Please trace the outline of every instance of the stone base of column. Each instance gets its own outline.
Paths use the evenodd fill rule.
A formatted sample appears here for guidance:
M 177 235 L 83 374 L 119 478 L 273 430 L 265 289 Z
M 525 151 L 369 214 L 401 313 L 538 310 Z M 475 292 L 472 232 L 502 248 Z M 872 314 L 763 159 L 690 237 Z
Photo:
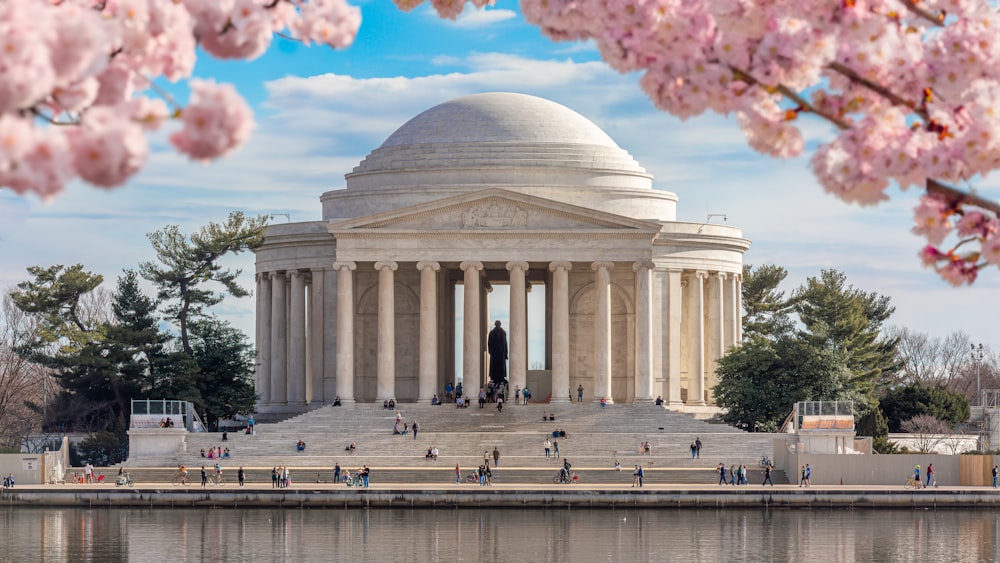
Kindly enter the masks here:
M 344 405 L 351 405 L 356 404 L 356 400 L 354 398 L 350 398 L 344 399 L 346 398 L 341 398 L 341 404 Z M 331 401 L 330 405 L 334 404 Z
M 674 400 L 676 401 L 670 401 L 666 403 L 666 407 L 673 410 L 673 409 L 677 409 L 682 408 L 685 406 L 683 402 L 679 400 Z
M 706 402 L 704 401 L 692 401 L 694 402 L 689 402 L 685 404 L 685 406 L 692 407 L 702 407 L 707 406 Z
M 550 398 L 549 403 L 552 404 L 565 404 L 573 402 L 572 400 L 571 402 L 567 393 L 567 396 L 561 397 L 556 397 L 554 396 Z

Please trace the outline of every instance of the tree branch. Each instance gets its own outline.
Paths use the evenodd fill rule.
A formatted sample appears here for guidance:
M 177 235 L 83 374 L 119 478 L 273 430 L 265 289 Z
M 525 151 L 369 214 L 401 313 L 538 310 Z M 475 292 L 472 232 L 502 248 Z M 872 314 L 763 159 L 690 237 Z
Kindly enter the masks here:
M 926 192 L 930 195 L 934 195 L 943 199 L 953 207 L 958 207 L 962 205 L 970 205 L 990 211 L 1000 217 L 1000 204 L 972 193 L 965 192 L 953 187 L 944 184 L 937 180 L 928 178 L 926 182 Z
M 917 0 L 901 0 L 902 4 L 908 9 L 916 15 L 936 26 L 943 27 L 943 21 L 947 13 L 943 11 L 936 15 L 929 11 L 917 6 Z
M 894 93 L 885 87 L 870 80 L 860 75 L 852 69 L 841 63 L 837 62 L 833 62 L 826 66 L 831 70 L 840 74 L 889 100 L 894 105 L 904 106 L 918 115 L 926 122 L 932 121 L 924 108 L 915 103 L 907 100 Z
M 781 94 L 794 102 L 805 111 L 815 114 L 829 121 L 840 129 L 845 130 L 850 128 L 850 124 L 844 120 L 836 116 L 832 115 L 817 108 L 808 101 L 786 86 L 779 84 L 774 88 Z M 766 88 L 755 78 L 747 72 L 729 64 L 731 71 L 743 80 L 751 84 Z

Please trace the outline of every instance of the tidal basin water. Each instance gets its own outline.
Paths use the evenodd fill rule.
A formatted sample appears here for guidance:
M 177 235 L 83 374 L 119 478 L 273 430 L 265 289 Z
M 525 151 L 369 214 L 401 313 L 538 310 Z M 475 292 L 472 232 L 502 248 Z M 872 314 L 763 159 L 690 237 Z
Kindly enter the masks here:
M 432 510 L 362 509 L 337 510 L 199 509 L 82 509 L 0 508 L 0 561 L 184 562 L 205 561 L 348 561 L 357 562 L 506 561 L 633 562 L 658 561 L 820 561 L 824 563 L 856 561 L 1000 561 L 1000 512 L 971 510 L 777 510 L 447 509 Z

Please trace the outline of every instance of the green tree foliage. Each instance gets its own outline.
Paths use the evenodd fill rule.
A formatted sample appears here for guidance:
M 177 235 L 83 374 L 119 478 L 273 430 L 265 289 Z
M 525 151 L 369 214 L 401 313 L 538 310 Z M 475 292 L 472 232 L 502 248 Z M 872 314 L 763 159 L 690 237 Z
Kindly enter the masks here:
M 805 284 L 794 292 L 793 298 L 795 311 L 804 327 L 803 336 L 820 344 L 831 345 L 844 354 L 848 367 L 853 374 L 851 385 L 873 399 L 879 383 L 891 381 L 900 366 L 896 354 L 897 338 L 883 336 L 883 325 L 895 310 L 888 297 L 862 291 L 847 284 L 845 275 L 835 270 L 823 270 L 820 276 L 808 278 Z
M 194 351 L 193 358 L 199 370 L 197 386 L 201 396 L 198 404 L 209 427 L 214 427 L 219 418 L 229 418 L 239 414 L 248 414 L 254 411 L 256 398 L 253 382 L 255 356 L 254 349 L 244 334 L 227 323 L 215 318 L 207 318 L 192 324 Z
M 885 415 L 890 432 L 901 432 L 903 423 L 920 415 L 927 415 L 952 424 L 961 424 L 970 418 L 970 409 L 967 398 L 962 394 L 937 385 L 924 385 L 917 382 L 908 385 L 888 390 L 879 403 Z
M 267 218 L 263 216 L 248 218 L 241 212 L 232 212 L 222 224 L 211 223 L 186 237 L 175 224 L 149 234 L 158 262 L 143 262 L 140 266 L 141 275 L 157 287 L 159 300 L 166 303 L 163 309 L 168 319 L 175 322 L 180 333 L 181 346 L 185 353 L 191 355 L 190 326 L 192 321 L 205 315 L 205 309 L 221 302 L 226 293 L 236 297 L 245 297 L 250 293 L 236 282 L 242 270 L 225 268 L 220 264 L 223 257 L 254 249 L 263 243 L 263 233 Z M 225 293 L 214 291 L 215 285 L 221 285 Z
M 744 311 L 743 324 L 744 340 L 757 335 L 768 337 L 786 332 L 792 328 L 792 322 L 789 316 L 793 305 L 778 288 L 787 276 L 787 271 L 779 266 L 764 265 L 754 269 L 752 265 L 744 265 L 741 296 Z
M 55 265 L 47 268 L 35 266 L 26 269 L 32 279 L 19 283 L 11 295 L 17 307 L 37 320 L 37 337 L 29 348 L 37 350 L 49 344 L 57 343 L 64 347 L 75 347 L 94 339 L 95 322 L 82 311 L 82 300 L 103 282 L 103 277 L 84 270 L 81 264 L 71 266 Z
M 841 355 L 831 348 L 816 347 L 811 342 L 787 331 L 773 339 L 755 336 L 719 360 L 719 382 L 715 389 L 716 402 L 727 410 L 722 417 L 728 422 L 751 430 L 775 432 L 790 412 L 793 404 L 799 401 L 857 399 L 853 389 L 849 386 L 850 374 Z

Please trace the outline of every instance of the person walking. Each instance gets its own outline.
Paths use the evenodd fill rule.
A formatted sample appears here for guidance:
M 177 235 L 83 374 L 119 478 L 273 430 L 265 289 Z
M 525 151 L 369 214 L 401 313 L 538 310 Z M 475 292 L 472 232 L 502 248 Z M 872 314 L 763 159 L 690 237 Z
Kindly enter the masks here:
M 340 483 L 340 478 L 342 470 L 340 466 L 338 461 L 338 463 L 335 463 L 334 472 L 333 470 L 334 478 L 334 483 Z
M 692 460 L 693 459 L 695 459 L 697 455 L 697 447 L 695 442 L 693 441 L 690 446 L 690 451 Z
M 931 487 L 933 478 L 933 464 L 928 464 L 926 471 L 926 487 Z
M 245 483 L 245 474 L 244 470 L 242 466 L 240 466 L 238 470 L 238 479 L 239 485 L 240 487 L 244 487 Z
M 805 467 L 805 474 L 804 479 L 805 485 L 806 487 L 811 486 L 811 468 L 810 464 L 807 463 Z
M 545 458 L 550 460 L 551 447 L 551 443 L 550 441 L 547 437 L 543 445 L 544 449 Z
M 455 468 L 455 484 L 457 485 L 461 484 L 461 471 L 460 466 L 457 462 Z
M 643 467 L 638 463 L 635 467 L 633 483 L 633 487 L 637 486 L 641 488 L 643 485 Z
M 995 490 L 998 486 L 998 466 L 994 465 L 992 469 L 993 487 Z
M 364 465 L 362 469 L 361 474 L 363 482 L 363 487 L 368 488 L 369 486 L 370 470 L 368 466 Z
M 702 443 L 700 439 L 700 437 L 696 437 L 695 443 L 696 449 L 696 458 L 700 458 L 700 452 L 702 448 Z
M 272 483 L 272 488 L 278 488 L 278 474 L 277 469 L 276 467 L 272 467 L 271 477 Z
M 415 441 L 416 440 L 418 435 L 419 427 L 418 423 L 415 419 L 412 424 L 413 437 Z
M 494 467 L 499 467 L 499 463 L 500 453 L 497 447 L 495 445 L 493 452 L 492 451 L 492 456 L 494 460 Z
M 204 488 L 207 486 L 207 476 L 208 478 L 207 472 L 205 466 L 201 466 L 201 487 Z
M 920 466 L 916 465 L 914 472 L 914 488 L 916 489 L 920 488 L 921 484 Z
M 771 473 L 772 469 L 770 463 L 764 467 L 764 478 L 762 483 L 762 487 L 768 483 L 770 483 L 773 488 L 774 484 L 772 480 Z
M 503 395 L 501 394 L 497 396 L 496 401 L 496 408 L 498 412 L 498 414 L 502 414 L 504 402 Z
M 577 389 L 577 403 L 581 403 L 583 402 L 583 398 L 584 388 L 582 384 L 580 384 Z
M 806 479 L 806 475 L 805 466 L 801 466 L 800 471 L 800 482 L 799 486 L 802 487 L 806 486 L 805 485 Z
M 556 441 L 553 441 L 553 454 L 556 458 L 560 457 L 560 452 L 558 440 L 554 440 Z
M 717 471 L 719 474 L 719 485 L 727 485 L 726 472 L 726 468 L 724 463 L 720 462 L 717 467 Z

